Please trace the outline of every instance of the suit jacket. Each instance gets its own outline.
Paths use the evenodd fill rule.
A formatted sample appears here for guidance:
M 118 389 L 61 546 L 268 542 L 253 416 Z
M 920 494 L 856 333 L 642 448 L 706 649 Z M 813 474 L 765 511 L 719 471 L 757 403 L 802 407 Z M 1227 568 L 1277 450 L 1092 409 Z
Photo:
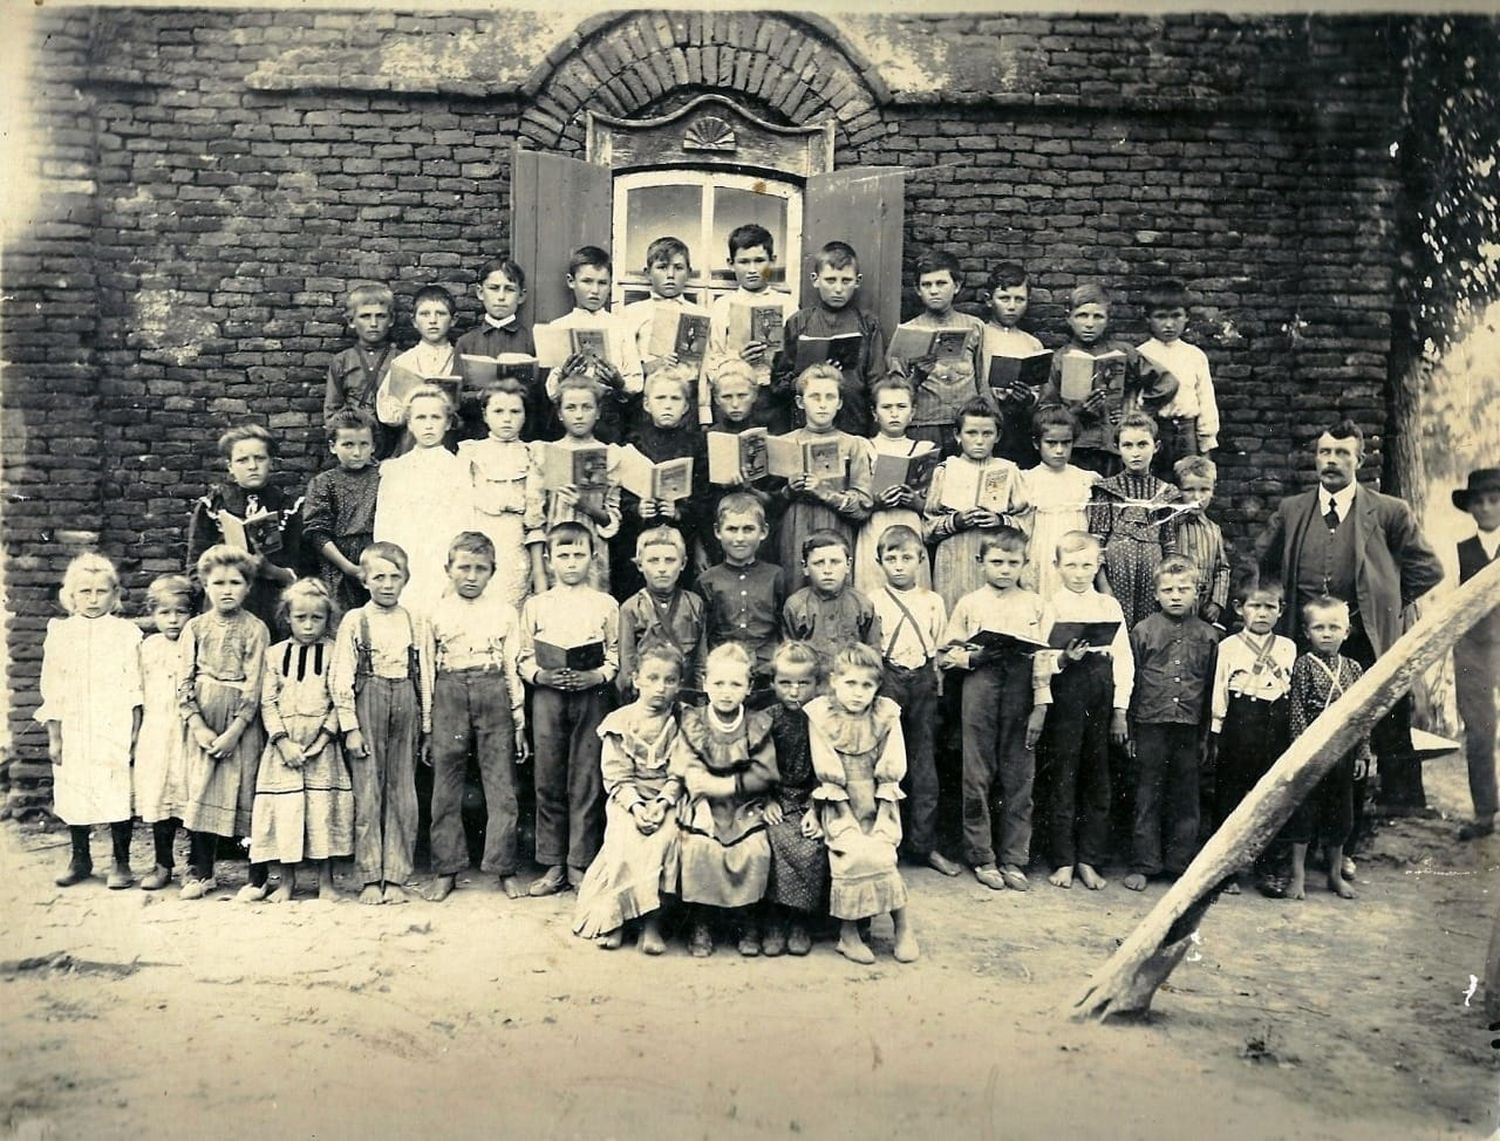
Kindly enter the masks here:
M 1409 508 L 1403 501 L 1360 485 L 1356 491 L 1352 515 L 1357 528 L 1355 577 L 1358 612 L 1376 655 L 1384 653 L 1402 634 L 1402 611 L 1442 581 L 1443 571 L 1437 556 L 1423 537 Z M 1282 581 L 1287 599 L 1278 632 L 1295 639 L 1301 622 L 1295 596 L 1301 550 L 1308 527 L 1321 521 L 1317 488 L 1282 499 L 1256 545 L 1262 575 Z
M 1461 640 L 1460 644 L 1462 648 L 1491 653 L 1500 648 L 1500 607 L 1497 607 L 1475 625 Z M 1485 568 L 1490 561 L 1477 535 L 1457 543 L 1460 582 L 1466 582 Z

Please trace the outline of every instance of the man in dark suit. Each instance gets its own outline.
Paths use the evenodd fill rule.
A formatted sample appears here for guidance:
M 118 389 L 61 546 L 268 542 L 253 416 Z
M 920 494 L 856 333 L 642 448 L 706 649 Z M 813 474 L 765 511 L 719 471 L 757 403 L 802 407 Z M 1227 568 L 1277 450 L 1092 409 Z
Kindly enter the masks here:
M 1402 635 L 1402 611 L 1432 589 L 1443 577 L 1442 567 L 1405 502 L 1356 483 L 1356 474 L 1364 456 L 1362 431 L 1354 422 L 1345 419 L 1323 431 L 1316 444 L 1318 488 L 1282 499 L 1256 546 L 1262 575 L 1282 581 L 1286 597 L 1280 632 L 1297 640 L 1301 650 L 1308 648 L 1298 634 L 1303 604 L 1325 593 L 1349 603 L 1352 629 L 1343 651 L 1367 669 Z M 1411 698 L 1407 694 L 1377 726 L 1370 735 L 1380 774 L 1380 812 L 1393 815 L 1417 815 L 1426 809 L 1421 766 L 1412 749 L 1410 735 Z M 1356 787 L 1356 816 L 1364 789 Z
M 1470 790 L 1474 809 L 1474 821 L 1460 827 L 1459 839 L 1470 840 L 1493 834 L 1497 809 L 1497 777 L 1495 759 L 1497 690 L 1500 686 L 1500 609 L 1496 609 L 1474 626 L 1454 647 L 1456 694 L 1459 714 L 1462 720 Z M 1469 581 L 1500 554 L 1500 467 L 1471 471 L 1467 487 L 1452 491 L 1453 505 L 1475 517 L 1478 534 L 1457 544 L 1460 582 Z

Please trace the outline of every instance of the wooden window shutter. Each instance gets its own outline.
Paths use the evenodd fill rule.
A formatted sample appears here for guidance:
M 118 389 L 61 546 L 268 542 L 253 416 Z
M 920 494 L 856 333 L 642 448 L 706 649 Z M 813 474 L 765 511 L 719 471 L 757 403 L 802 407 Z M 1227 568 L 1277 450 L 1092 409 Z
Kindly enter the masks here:
M 569 256 L 577 246 L 593 245 L 610 250 L 612 175 L 611 169 L 565 157 L 516 148 L 513 153 L 511 184 L 511 256 L 527 274 L 529 316 L 535 325 L 566 315 L 574 306 L 565 278 Z
M 804 193 L 802 234 L 805 273 L 813 273 L 816 253 L 827 241 L 845 241 L 857 251 L 862 279 L 856 303 L 878 318 L 888 339 L 900 321 L 904 219 L 904 167 L 851 167 L 808 177 Z

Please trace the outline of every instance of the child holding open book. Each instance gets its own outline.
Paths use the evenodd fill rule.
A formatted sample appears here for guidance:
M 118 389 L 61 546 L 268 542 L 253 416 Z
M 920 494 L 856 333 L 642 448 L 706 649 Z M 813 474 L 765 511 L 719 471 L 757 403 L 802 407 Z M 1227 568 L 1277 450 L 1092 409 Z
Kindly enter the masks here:
M 395 358 L 377 393 L 375 410 L 380 423 L 397 430 L 403 423 L 406 398 L 418 387 L 441 380 L 451 403 L 456 403 L 461 385 L 459 359 L 449 337 L 455 306 L 452 295 L 441 286 L 434 285 L 420 288 L 414 297 L 412 322 L 420 338 L 418 343 Z M 412 449 L 414 441 L 409 430 L 401 434 L 392 454 L 398 456 Z M 451 429 L 445 445 L 456 443 L 457 435 Z
M 959 409 L 953 432 L 961 453 L 944 460 L 933 475 L 926 502 L 924 531 L 928 542 L 936 546 L 933 574 L 934 589 L 940 594 L 950 614 L 963 596 L 986 584 L 979 559 L 983 536 L 1004 526 L 1015 526 L 1026 508 L 1020 484 L 1020 473 L 1013 463 L 992 454 L 999 432 L 999 414 L 989 402 L 977 397 Z
M 1039 339 L 1018 327 L 1029 305 L 1029 278 L 1023 267 L 1010 261 L 997 265 L 987 280 L 981 297 L 989 311 L 980 348 L 980 386 L 986 388 L 1001 410 L 1002 424 L 997 454 L 1021 466 L 1028 466 L 1035 457 L 1030 433 L 1032 412 L 1036 407 L 1039 389 L 1050 374 L 1051 356 Z
M 789 505 L 781 523 L 779 538 L 780 563 L 787 572 L 789 587 L 802 586 L 802 545 L 814 531 L 832 530 L 843 536 L 852 550 L 856 525 L 867 517 L 871 507 L 870 489 L 873 470 L 873 453 L 869 441 L 838 430 L 833 424 L 842 400 L 840 392 L 841 373 L 825 364 L 810 367 L 797 378 L 797 404 L 806 418 L 805 426 L 774 440 L 773 449 L 790 444 L 801 450 L 796 472 L 787 479 Z
M 729 264 L 738 286 L 734 293 L 718 297 L 710 307 L 708 369 L 715 370 L 727 360 L 743 360 L 752 367 L 754 383 L 763 388 L 770 386 L 773 360 L 783 338 L 785 319 L 792 310 L 792 299 L 787 293 L 771 288 L 775 270 L 774 237 L 762 226 L 751 223 L 736 227 L 728 236 Z M 775 408 L 777 430 L 791 423 L 783 408 Z
M 645 376 L 669 365 L 688 365 L 694 378 L 700 377 L 707 350 L 708 332 L 708 311 L 688 300 L 683 291 L 693 274 L 689 248 L 680 238 L 664 235 L 652 241 L 647 248 L 644 268 L 650 283 L 650 297 L 624 306 L 620 314 L 621 321 L 632 334 Z M 701 403 L 700 412 L 708 412 L 708 401 L 695 391 L 694 402 Z
M 621 503 L 618 479 L 618 457 L 603 445 L 593 434 L 599 417 L 600 397 L 598 386 L 584 374 L 569 374 L 560 380 L 553 400 L 565 434 L 558 441 L 536 445 L 543 474 L 544 494 L 544 527 L 547 531 L 563 522 L 579 523 L 591 535 L 591 559 L 587 581 L 594 589 L 608 591 L 611 572 L 606 544 L 620 531 Z M 540 556 L 544 530 L 529 533 L 527 543 L 533 546 L 533 590 L 538 591 L 550 582 Z
M 463 422 L 461 434 L 464 439 L 484 439 L 487 433 L 483 405 L 485 392 L 490 382 L 486 369 L 484 384 L 470 379 L 473 366 L 465 363 L 465 358 L 486 358 L 497 362 L 494 380 L 511 379 L 522 388 L 525 410 L 522 440 L 554 438 L 557 430 L 536 363 L 536 349 L 531 324 L 518 313 L 527 296 L 525 271 L 517 263 L 504 256 L 486 261 L 478 271 L 475 293 L 483 309 L 483 322 L 459 336 L 455 346 L 466 381 L 460 412 Z
M 916 398 L 910 433 L 916 439 L 929 440 L 949 455 L 955 454 L 950 431 L 959 408 L 984 393 L 978 379 L 979 353 L 984 328 L 979 319 L 953 308 L 963 275 L 956 257 L 946 251 L 934 251 L 919 259 L 916 268 L 916 292 L 924 310 L 916 317 L 898 327 L 888 347 L 888 369 L 913 381 Z
M 1087 284 L 1076 287 L 1069 295 L 1069 341 L 1054 353 L 1051 375 L 1039 398 L 1041 406 L 1060 404 L 1070 409 L 1080 420 L 1081 433 L 1074 447 L 1074 463 L 1105 476 L 1114 474 L 1120 466 L 1117 432 L 1124 415 L 1136 410 L 1155 411 L 1172 398 L 1178 388 L 1177 379 L 1124 341 L 1107 337 L 1112 299 L 1102 286 Z
M 834 423 L 839 429 L 861 437 L 870 431 L 872 387 L 885 373 L 885 339 L 878 320 L 855 304 L 861 279 L 856 251 L 843 241 L 831 241 L 818 250 L 811 281 L 817 297 L 814 305 L 798 310 L 785 323 L 782 347 L 773 364 L 773 383 L 783 403 L 788 403 L 796 376 L 813 364 L 832 364 L 840 371 L 842 403 Z
M 872 391 L 876 431 L 871 440 L 873 450 L 872 485 L 873 510 L 861 528 L 855 541 L 854 584 L 859 591 L 871 596 L 886 584 L 877 555 L 877 544 L 888 527 L 905 524 L 920 535 L 923 529 L 921 513 L 939 449 L 929 441 L 912 439 L 907 433 L 914 407 L 914 395 L 909 382 L 898 376 L 886 376 L 875 382 Z M 917 574 L 920 587 L 931 588 L 931 572 L 924 558 Z

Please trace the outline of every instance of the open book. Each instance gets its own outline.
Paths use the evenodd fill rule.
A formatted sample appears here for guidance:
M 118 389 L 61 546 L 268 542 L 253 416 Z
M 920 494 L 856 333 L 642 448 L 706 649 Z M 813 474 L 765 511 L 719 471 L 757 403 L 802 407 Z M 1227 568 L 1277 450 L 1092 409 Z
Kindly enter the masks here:
M 1107 392 L 1119 392 L 1123 390 L 1123 380 L 1127 357 L 1125 353 L 1115 350 L 1097 356 L 1074 349 L 1062 355 L 1059 394 L 1066 403 L 1081 403 L 1089 398 L 1093 391 L 1101 389 Z
M 622 487 L 644 500 L 674 501 L 689 498 L 692 494 L 693 458 L 685 457 L 655 463 L 632 445 L 626 445 L 618 450 L 617 478 Z
M 922 487 L 928 480 L 932 471 L 942 458 L 939 450 L 934 446 L 912 455 L 898 455 L 876 452 L 871 493 L 877 497 L 889 488 L 899 486 L 915 489 Z
M 762 342 L 773 352 L 781 350 L 784 342 L 784 318 L 782 306 L 776 303 L 764 304 L 754 304 L 735 299 L 729 305 L 728 343 L 737 351 L 752 342 Z
M 798 373 L 811 366 L 829 362 L 843 372 L 857 368 L 864 339 L 861 333 L 855 332 L 828 337 L 816 337 L 801 335 L 796 342 L 795 369 Z
M 701 368 L 707 351 L 709 332 L 709 320 L 706 314 L 697 314 L 672 305 L 660 304 L 655 310 L 647 353 L 653 359 L 675 354 L 679 362 L 695 369 Z
M 984 629 L 971 635 L 962 641 L 950 644 L 950 646 L 962 646 L 970 651 L 970 669 L 992 663 L 1008 654 L 1030 656 L 1039 650 L 1048 649 L 1048 643 L 1034 640 L 1015 634 Z
M 965 359 L 968 331 L 964 329 L 929 329 L 917 328 L 908 323 L 898 326 L 888 349 L 888 355 L 908 365 L 916 361 L 930 358 L 936 363 L 952 363 Z
M 572 485 L 580 490 L 605 490 L 608 485 L 609 452 L 606 445 L 593 445 L 574 448 L 555 443 L 548 443 L 543 446 L 541 464 L 544 487 L 549 491 Z
M 768 475 L 768 431 L 765 427 L 748 428 L 743 433 L 707 432 L 709 482 L 718 485 L 749 484 Z
M 1014 387 L 1018 383 L 1034 389 L 1039 389 L 1049 381 L 1053 353 L 1045 349 L 1034 353 L 1019 357 L 996 355 L 991 359 L 987 382 L 991 389 L 1001 391 Z
M 538 363 L 537 358 L 524 353 L 508 353 L 493 357 L 476 354 L 460 354 L 459 362 L 465 385 L 480 392 L 487 386 L 501 380 L 514 380 L 524 388 L 531 388 L 536 382 Z
M 457 409 L 463 388 L 463 377 L 459 375 L 423 375 L 399 365 L 394 364 L 389 368 L 386 390 L 387 395 L 402 405 L 410 393 L 422 385 L 435 385 L 446 393 L 453 406 Z
M 1018 473 L 1012 468 L 996 465 L 981 465 L 959 457 L 943 466 L 940 506 L 946 510 L 962 512 L 978 507 L 997 513 L 1005 513 L 1010 505 L 1013 482 Z
M 770 474 L 791 478 L 804 474 L 813 478 L 818 487 L 825 490 L 841 490 L 847 486 L 847 468 L 841 456 L 837 439 L 801 441 L 790 435 L 767 437 L 768 463 Z
M 1075 641 L 1081 641 L 1091 647 L 1110 647 L 1121 624 L 1116 621 L 1095 621 L 1091 622 L 1056 622 L 1049 633 L 1048 644 L 1053 649 L 1065 649 Z
M 537 361 L 542 368 L 559 368 L 574 354 L 583 354 L 613 364 L 608 347 L 608 331 L 603 328 L 567 326 L 553 322 L 534 326 L 533 335 L 537 350 Z

